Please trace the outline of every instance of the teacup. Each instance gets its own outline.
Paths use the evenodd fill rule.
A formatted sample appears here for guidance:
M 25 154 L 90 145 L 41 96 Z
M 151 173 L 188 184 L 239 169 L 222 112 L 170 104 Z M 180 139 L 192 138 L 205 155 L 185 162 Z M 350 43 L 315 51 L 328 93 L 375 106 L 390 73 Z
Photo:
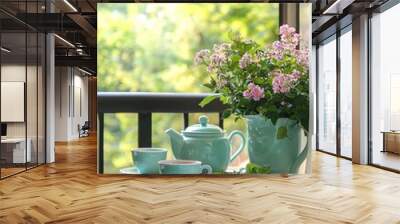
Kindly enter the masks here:
M 212 169 L 210 165 L 204 164 L 202 165 L 200 161 L 190 160 L 163 160 L 158 162 L 160 167 L 160 170 L 161 174 L 210 174 L 212 173 Z
M 161 160 L 165 160 L 167 156 L 167 150 L 162 148 L 139 148 L 132 150 L 132 158 L 135 165 L 141 174 L 158 174 L 160 173 L 159 166 L 158 162 Z

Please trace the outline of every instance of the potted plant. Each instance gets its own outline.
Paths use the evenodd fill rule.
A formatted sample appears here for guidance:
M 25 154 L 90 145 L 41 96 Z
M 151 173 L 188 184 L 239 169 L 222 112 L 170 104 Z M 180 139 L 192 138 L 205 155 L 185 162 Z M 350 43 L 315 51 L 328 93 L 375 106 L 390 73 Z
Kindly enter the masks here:
M 213 95 L 205 98 L 201 101 L 200 106 L 204 106 L 217 98 L 229 107 L 224 113 L 225 118 L 233 115 L 237 118 L 243 117 L 247 120 L 248 132 L 248 147 L 250 162 L 258 166 L 267 167 L 274 173 L 297 173 L 299 167 L 307 156 L 308 142 L 304 150 L 301 146 L 303 140 L 308 133 L 309 107 L 309 68 L 308 49 L 299 49 L 300 36 L 293 27 L 283 24 L 280 28 L 280 39 L 267 46 L 262 46 L 251 40 L 244 40 L 237 34 L 231 35 L 231 42 L 218 44 L 211 49 L 203 49 L 196 53 L 195 64 L 205 65 L 210 77 L 210 81 L 204 85 L 220 96 L 218 97 Z

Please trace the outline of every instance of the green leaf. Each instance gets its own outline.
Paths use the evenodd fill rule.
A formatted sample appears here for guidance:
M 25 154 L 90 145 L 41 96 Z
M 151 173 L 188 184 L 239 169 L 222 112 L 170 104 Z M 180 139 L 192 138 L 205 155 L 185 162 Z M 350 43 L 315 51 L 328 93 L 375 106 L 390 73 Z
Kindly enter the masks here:
M 225 118 L 225 119 L 229 117 L 232 113 L 232 110 L 228 109 L 224 111 L 223 114 L 223 118 Z
M 271 173 L 271 171 L 270 167 L 259 166 L 259 165 L 252 163 L 248 163 L 246 166 L 246 172 L 249 174 L 267 174 Z
M 223 104 L 227 104 L 229 102 L 229 98 L 223 95 L 220 96 L 220 100 Z
M 231 58 L 231 60 L 232 62 L 237 63 L 240 59 L 241 57 L 238 55 L 233 55 Z
M 210 83 L 206 83 L 202 85 L 210 89 L 213 89 L 215 85 L 214 85 Z
M 286 126 L 281 126 L 283 127 L 279 127 L 277 131 L 277 139 L 282 139 L 288 137 L 288 131 Z
M 200 108 L 201 107 L 203 107 L 210 103 L 217 98 L 217 95 L 210 95 L 206 97 L 199 103 Z
M 271 120 L 271 122 L 275 125 L 278 119 L 278 115 L 274 113 L 275 114 L 272 114 L 269 116 Z

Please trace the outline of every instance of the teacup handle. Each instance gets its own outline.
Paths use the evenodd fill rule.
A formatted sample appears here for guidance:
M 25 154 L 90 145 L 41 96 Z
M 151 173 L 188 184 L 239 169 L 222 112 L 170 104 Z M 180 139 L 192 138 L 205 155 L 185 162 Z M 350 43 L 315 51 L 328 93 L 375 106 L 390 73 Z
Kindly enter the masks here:
M 202 165 L 201 166 L 202 174 L 211 174 L 212 173 L 212 169 L 211 166 L 210 166 L 206 164 Z
M 241 141 L 241 143 L 239 147 L 233 155 L 231 156 L 230 161 L 231 162 L 236 159 L 243 150 L 245 146 L 245 138 L 242 132 L 237 130 L 233 131 L 229 134 L 228 139 L 230 143 L 231 144 L 232 144 L 232 140 L 235 135 L 238 135 L 240 137 Z

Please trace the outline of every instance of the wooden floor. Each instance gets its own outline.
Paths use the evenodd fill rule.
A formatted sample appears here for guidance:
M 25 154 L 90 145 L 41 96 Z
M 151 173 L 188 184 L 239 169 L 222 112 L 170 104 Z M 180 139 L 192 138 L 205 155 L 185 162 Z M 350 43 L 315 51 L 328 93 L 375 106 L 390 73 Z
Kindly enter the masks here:
M 389 152 L 382 152 L 378 150 L 375 150 L 373 156 L 373 163 L 379 165 L 393 169 L 398 170 L 400 170 L 400 155 L 398 154 L 393 153 Z
M 1 168 L 1 176 L 2 178 L 5 177 L 21 172 L 25 171 L 26 169 L 25 167 L 21 168 L 20 167 L 16 168 L 3 168 L 5 167 Z
M 225 177 L 161 178 L 114 176 L 96 176 L 96 143 L 94 138 L 86 138 L 82 141 L 57 145 L 57 163 L 40 167 L 7 179 L 0 181 L 0 223 L 137 223 L 375 223 L 400 223 L 400 175 L 371 167 L 354 165 L 348 161 L 320 153 L 313 154 L 313 175 L 300 175 L 287 178 L 278 176 L 238 177 Z

